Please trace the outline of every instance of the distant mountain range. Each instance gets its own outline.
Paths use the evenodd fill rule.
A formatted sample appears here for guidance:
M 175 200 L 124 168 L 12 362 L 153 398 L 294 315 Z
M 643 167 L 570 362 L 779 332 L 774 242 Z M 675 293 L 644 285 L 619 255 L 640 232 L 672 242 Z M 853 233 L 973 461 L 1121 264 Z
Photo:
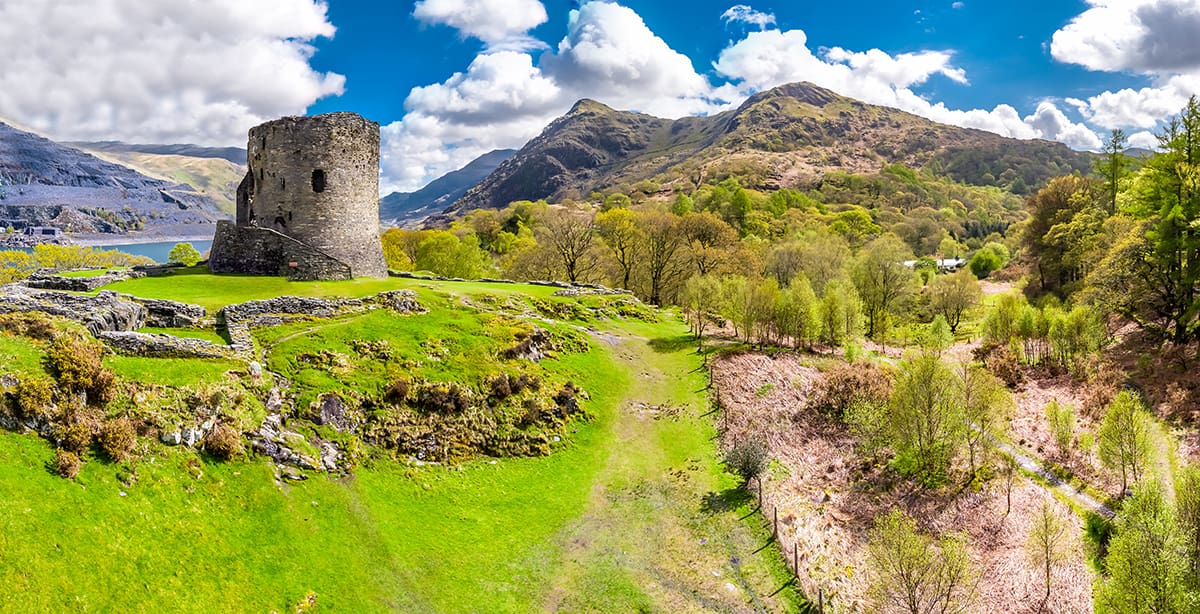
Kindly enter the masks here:
M 63 144 L 88 151 L 121 154 L 137 153 L 159 155 L 171 155 L 198 158 L 222 159 L 244 167 L 247 163 L 247 150 L 239 147 L 206 147 L 188 144 L 178 145 L 146 144 L 130 144 L 117 141 L 101 141 L 97 142 L 64 142 Z
M 863 103 L 808 83 L 796 83 L 756 94 L 736 109 L 708 117 L 690 117 L 674 120 L 615 110 L 592 100 L 582 100 L 445 210 L 448 217 L 478 208 L 500 208 L 517 199 L 584 199 L 590 192 L 614 189 L 628 191 L 637 184 L 673 188 L 692 188 L 707 182 L 737 175 L 748 188 L 811 187 L 830 171 L 874 173 L 891 162 L 930 170 L 968 184 L 997 186 L 1022 195 L 1036 189 L 1056 175 L 1089 170 L 1093 154 L 1075 151 L 1058 142 L 1010 139 L 985 131 L 944 125 L 899 110 Z
M 477 185 L 500 165 L 515 154 L 517 150 L 505 149 L 490 152 L 476 159 L 461 169 L 451 172 L 432 182 L 423 188 L 412 193 L 394 192 L 381 199 L 380 216 L 385 224 L 401 226 L 418 224 L 429 216 L 440 213 L 460 198 L 471 188 Z
M 233 147 L 217 148 L 183 145 L 130 144 L 115 141 L 97 142 L 72 142 L 66 144 L 154 177 L 190 185 L 211 198 L 222 212 L 232 215 L 236 208 L 236 188 L 246 173 L 247 153 L 245 149 Z
M 209 225 L 223 216 L 215 200 L 188 183 L 157 178 L 0 122 L 0 226 L 21 229 L 28 226 L 54 226 L 71 232 L 107 234 L 143 231 L 177 235 L 194 234 L 196 225 Z

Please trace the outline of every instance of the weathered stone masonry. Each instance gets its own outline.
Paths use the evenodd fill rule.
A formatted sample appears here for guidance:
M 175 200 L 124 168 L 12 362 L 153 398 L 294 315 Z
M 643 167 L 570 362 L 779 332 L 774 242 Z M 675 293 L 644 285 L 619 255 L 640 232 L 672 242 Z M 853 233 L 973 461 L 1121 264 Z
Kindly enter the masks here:
M 219 221 L 208 265 L 213 272 L 267 275 L 285 275 L 294 279 L 344 279 L 361 276 L 386 277 L 387 271 L 379 238 L 378 197 L 379 125 L 352 113 L 335 113 L 311 117 L 287 117 L 257 126 L 249 132 L 248 153 L 249 170 L 238 189 L 236 222 Z

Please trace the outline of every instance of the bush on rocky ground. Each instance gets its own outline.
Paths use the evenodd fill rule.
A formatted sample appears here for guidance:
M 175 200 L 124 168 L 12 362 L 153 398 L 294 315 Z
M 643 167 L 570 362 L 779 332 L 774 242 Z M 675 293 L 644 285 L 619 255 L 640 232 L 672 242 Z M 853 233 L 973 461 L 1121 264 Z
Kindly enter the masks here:
M 72 479 L 76 477 L 80 471 L 82 466 L 82 462 L 78 454 L 69 450 L 59 449 L 56 452 L 53 462 L 54 471 L 60 476 L 67 479 Z
M 218 424 L 209 432 L 204 441 L 204 450 L 214 457 L 221 460 L 229 460 L 239 455 L 242 449 L 240 435 L 236 430 L 226 424 Z
M 136 444 L 137 437 L 135 428 L 132 422 L 126 417 L 121 417 L 106 422 L 101 428 L 98 439 L 102 449 L 111 460 L 119 462 L 128 457 Z

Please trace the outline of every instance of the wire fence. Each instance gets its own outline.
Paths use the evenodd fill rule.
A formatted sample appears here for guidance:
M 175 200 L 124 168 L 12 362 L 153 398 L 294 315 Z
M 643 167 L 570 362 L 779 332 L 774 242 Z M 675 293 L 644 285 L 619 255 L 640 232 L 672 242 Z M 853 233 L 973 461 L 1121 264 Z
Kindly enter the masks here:
M 792 540 L 790 554 L 786 545 L 780 538 L 778 506 L 771 503 L 769 515 L 764 500 L 764 490 L 761 477 L 756 478 L 757 511 L 761 512 L 771 531 L 770 539 L 768 545 L 772 542 L 778 546 L 786 564 L 792 573 L 792 578 L 788 583 L 794 583 L 808 602 L 801 610 L 813 613 L 824 614 L 826 604 L 825 589 L 806 575 L 801 574 L 798 542 Z M 724 438 L 728 432 L 730 411 L 722 403 L 719 389 L 712 379 L 710 370 L 708 381 L 712 411 L 717 414 L 718 438 Z M 814 594 L 817 600 L 813 601 Z

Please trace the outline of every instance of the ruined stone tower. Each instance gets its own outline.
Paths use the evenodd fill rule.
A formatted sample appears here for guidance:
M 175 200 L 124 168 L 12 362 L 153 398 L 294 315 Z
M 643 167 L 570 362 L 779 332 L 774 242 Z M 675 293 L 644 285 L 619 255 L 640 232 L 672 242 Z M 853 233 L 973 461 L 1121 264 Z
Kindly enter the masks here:
M 334 113 L 312 117 L 286 117 L 257 126 L 249 131 L 247 175 L 238 187 L 236 222 L 219 221 L 208 265 L 213 272 L 287 276 L 293 279 L 345 279 L 362 276 L 385 277 L 387 272 L 379 237 L 378 197 L 379 125 L 353 113 Z

